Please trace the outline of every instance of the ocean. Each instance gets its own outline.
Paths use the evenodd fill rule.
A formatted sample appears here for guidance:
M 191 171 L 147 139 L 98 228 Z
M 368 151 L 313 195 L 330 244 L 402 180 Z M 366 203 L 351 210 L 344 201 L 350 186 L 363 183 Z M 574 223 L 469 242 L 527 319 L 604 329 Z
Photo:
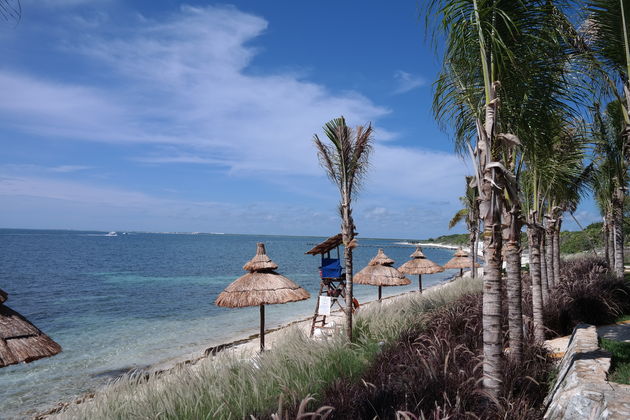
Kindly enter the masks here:
M 103 232 L 0 229 L 0 287 L 10 295 L 5 304 L 23 315 L 62 346 L 63 352 L 53 357 L 0 369 L 0 419 L 24 418 L 51 407 L 60 401 L 71 401 L 82 394 L 93 391 L 130 369 L 145 367 L 256 333 L 258 329 L 258 308 L 227 309 L 213 304 L 218 294 L 231 282 L 244 273 L 242 267 L 255 253 L 257 242 L 264 242 L 269 256 L 279 265 L 278 272 L 293 280 L 311 293 L 311 299 L 302 302 L 266 306 L 266 328 L 272 328 L 313 314 L 315 296 L 319 287 L 319 257 L 303 254 L 325 238 L 214 234 L 119 233 L 112 237 Z M 399 265 L 407 261 L 414 247 L 397 244 L 400 240 L 358 238 L 359 244 L 354 253 L 355 272 L 364 267 L 380 247 Z M 444 264 L 454 253 L 449 249 L 425 248 L 425 256 L 439 264 Z M 423 276 L 423 286 L 428 287 L 452 277 L 459 270 L 448 270 L 442 273 Z M 355 295 L 359 301 L 376 300 L 376 287 L 355 285 Z M 383 295 L 387 296 L 418 289 L 417 276 L 410 276 L 412 284 L 408 286 L 383 288 Z

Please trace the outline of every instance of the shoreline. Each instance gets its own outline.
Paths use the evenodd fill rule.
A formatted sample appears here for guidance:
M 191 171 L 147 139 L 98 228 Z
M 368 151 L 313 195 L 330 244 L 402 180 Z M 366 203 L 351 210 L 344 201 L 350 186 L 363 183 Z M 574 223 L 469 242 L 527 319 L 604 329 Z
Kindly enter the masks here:
M 425 242 L 415 242 L 403 241 L 401 242 L 394 242 L 399 245 L 416 246 L 420 246 L 424 248 L 430 248 L 451 249 L 456 250 L 460 248 L 469 253 L 469 247 L 443 243 Z
M 146 377 L 167 373 L 176 369 L 187 369 L 194 368 L 198 363 L 213 357 L 220 353 L 232 352 L 243 357 L 251 358 L 257 354 L 259 349 L 259 332 L 248 336 L 240 336 L 220 344 L 199 349 L 140 368 L 134 368 L 114 377 L 93 391 L 88 391 L 78 396 L 71 401 L 59 401 L 48 409 L 31 414 L 33 419 L 40 420 L 53 418 L 75 405 L 89 402 L 112 383 L 123 378 L 127 375 L 134 374 L 142 375 Z M 291 328 L 300 328 L 308 335 L 310 331 L 312 316 L 304 318 L 300 317 L 265 330 L 265 340 L 267 350 L 273 349 L 273 344 Z M 451 283 L 458 276 L 456 276 L 424 289 L 423 293 L 441 288 Z M 387 301 L 418 293 L 417 291 L 408 291 L 397 294 L 383 297 L 381 301 Z M 329 319 L 333 322 L 343 320 L 344 316 L 340 309 L 333 310 Z M 362 308 L 375 304 L 379 300 L 373 299 L 361 304 Z

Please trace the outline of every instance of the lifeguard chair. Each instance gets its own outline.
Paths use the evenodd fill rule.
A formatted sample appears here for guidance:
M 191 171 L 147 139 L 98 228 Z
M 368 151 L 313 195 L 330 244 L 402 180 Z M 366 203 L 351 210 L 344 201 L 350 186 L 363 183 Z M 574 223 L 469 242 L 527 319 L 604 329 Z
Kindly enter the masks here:
M 345 300 L 346 296 L 345 274 L 340 261 L 339 247 L 343 242 L 341 233 L 329 238 L 305 253 L 309 255 L 321 255 L 320 275 L 321 281 L 310 332 L 310 336 L 313 336 L 316 328 L 326 329 L 326 317 L 334 305 L 338 305 L 341 310 L 345 312 L 345 308 L 338 300 Z M 320 313 L 320 305 L 322 297 L 329 298 L 330 305 L 325 313 Z M 335 254 L 336 258 L 331 257 L 331 251 Z

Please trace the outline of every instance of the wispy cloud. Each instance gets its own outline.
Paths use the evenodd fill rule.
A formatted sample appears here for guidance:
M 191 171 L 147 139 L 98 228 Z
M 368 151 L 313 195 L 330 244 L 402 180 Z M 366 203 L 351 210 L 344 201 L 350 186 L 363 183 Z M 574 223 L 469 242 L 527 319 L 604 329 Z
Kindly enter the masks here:
M 56 8 L 72 7 L 87 4 L 100 3 L 104 3 L 110 0 L 39 0 L 36 2 L 38 6 L 42 5 L 47 7 Z M 22 0 L 25 4 L 25 9 L 29 3 L 34 3 L 33 1 L 27 0 L 26 1 Z M 35 4 L 29 4 L 33 6 Z
M 136 191 L 82 182 L 51 179 L 33 176 L 0 175 L 0 194 L 3 204 L 0 208 L 0 216 L 4 226 L 60 228 L 69 227 L 75 229 L 193 231 L 223 231 L 237 233 L 295 234 L 295 226 L 309 226 L 302 231 L 311 234 L 326 232 L 338 223 L 336 215 L 323 215 L 313 208 L 293 204 L 256 202 L 245 206 L 213 201 L 197 201 L 182 199 L 167 199 Z M 36 211 L 42 208 L 48 209 L 43 215 Z
M 396 87 L 394 91 L 395 94 L 402 94 L 426 85 L 427 83 L 426 79 L 401 70 L 399 70 L 394 73 L 394 79 L 396 83 Z
M 276 72 L 263 75 L 248 74 L 246 70 L 259 51 L 248 44 L 267 30 L 267 21 L 229 6 L 210 6 L 201 8 L 185 7 L 169 18 L 158 22 L 139 17 L 137 24 L 111 30 L 111 23 L 80 37 L 73 31 L 64 42 L 65 53 L 88 60 L 110 74 L 107 88 L 51 79 L 7 71 L 0 71 L 0 88 L 5 93 L 0 98 L 1 124 L 47 138 L 118 143 L 144 143 L 148 145 L 169 145 L 178 149 L 179 156 L 194 155 L 201 161 L 217 162 L 235 172 L 260 171 L 296 174 L 315 174 L 318 170 L 310 139 L 328 119 L 343 114 L 349 121 L 360 123 L 375 121 L 389 111 L 356 92 L 333 93 L 324 86 L 299 79 L 295 75 Z M 392 137 L 390 132 L 381 129 L 382 138 Z M 148 147 L 147 153 L 156 152 Z
M 73 205 L 85 210 L 85 219 L 114 221 L 126 219 L 148 229 L 167 224 L 170 230 L 217 230 L 216 221 L 225 221 L 225 230 L 238 232 L 299 233 L 327 232 L 326 226 L 337 226 L 334 190 L 324 179 L 311 140 L 327 120 L 342 114 L 352 124 L 374 123 L 376 143 L 369 176 L 356 211 L 356 219 L 371 223 L 374 235 L 401 228 L 411 231 L 444 215 L 433 206 L 413 207 L 409 202 L 444 202 L 446 197 L 457 197 L 462 189 L 461 178 L 468 171 L 455 155 L 396 145 L 397 133 L 379 124 L 391 111 L 357 92 L 335 92 L 302 76 L 272 69 L 254 73 L 248 70 L 260 52 L 254 45 L 269 27 L 266 20 L 228 6 L 187 7 L 159 20 L 138 16 L 133 24 L 123 24 L 104 15 L 89 20 L 69 17 L 66 38 L 57 39 L 58 48 L 86 69 L 98 69 L 96 74 L 86 73 L 79 77 L 13 70 L 9 67 L 0 68 L 0 127 L 48 141 L 105 142 L 134 165 L 207 165 L 234 178 L 262 179 L 291 197 L 273 204 L 255 202 L 252 207 L 202 201 L 166 199 L 113 186 L 66 181 L 67 174 L 92 169 L 86 165 L 55 162 L 46 167 L 11 172 L 0 179 L 0 195 L 13 205 L 5 207 L 2 214 L 17 220 L 28 212 L 26 202 L 58 208 L 57 220 L 63 220 Z M 400 70 L 395 75 L 398 93 L 408 92 L 425 84 L 423 78 Z M 300 200 L 318 204 L 294 205 Z
M 91 166 L 75 165 L 61 165 L 54 167 L 50 168 L 51 173 L 52 172 L 59 173 L 69 173 L 88 170 L 93 168 Z

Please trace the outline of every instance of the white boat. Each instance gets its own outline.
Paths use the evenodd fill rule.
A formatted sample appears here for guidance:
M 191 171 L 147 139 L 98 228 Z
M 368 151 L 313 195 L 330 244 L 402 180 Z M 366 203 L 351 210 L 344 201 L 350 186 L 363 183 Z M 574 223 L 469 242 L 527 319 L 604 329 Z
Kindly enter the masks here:
M 104 236 L 112 237 L 117 236 L 118 236 L 117 233 L 118 232 L 113 231 L 111 232 L 110 232 Z

